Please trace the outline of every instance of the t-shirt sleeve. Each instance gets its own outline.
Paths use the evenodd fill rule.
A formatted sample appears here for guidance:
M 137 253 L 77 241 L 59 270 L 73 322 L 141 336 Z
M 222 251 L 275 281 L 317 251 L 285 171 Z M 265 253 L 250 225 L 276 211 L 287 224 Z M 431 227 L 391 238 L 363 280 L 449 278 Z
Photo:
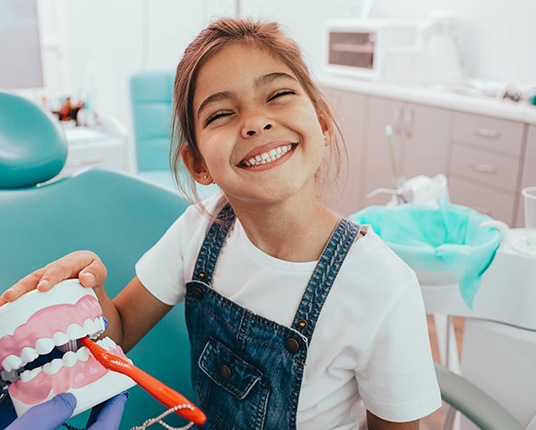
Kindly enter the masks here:
M 136 274 L 146 289 L 158 299 L 164 303 L 173 306 L 183 300 L 185 288 L 182 276 L 183 260 L 180 245 L 181 231 L 184 227 L 184 219 L 185 215 L 182 215 L 166 232 L 158 241 L 155 245 L 146 252 L 135 265 Z
M 137 276 L 146 289 L 158 299 L 164 303 L 172 306 L 183 301 L 186 288 L 186 282 L 191 280 L 196 259 L 208 229 L 214 219 L 212 214 L 217 214 L 225 202 L 222 193 L 217 193 L 203 202 L 200 206 L 190 205 L 181 216 L 177 219 L 152 248 L 147 251 L 136 264 L 135 268 Z
M 424 305 L 419 285 L 416 280 L 408 282 L 399 295 L 384 307 L 385 316 L 381 321 L 372 345 L 367 349 L 367 353 L 356 371 L 360 392 L 366 408 L 374 414 L 385 420 L 396 422 L 403 422 L 416 420 L 428 415 L 441 407 L 441 398 L 432 358 Z

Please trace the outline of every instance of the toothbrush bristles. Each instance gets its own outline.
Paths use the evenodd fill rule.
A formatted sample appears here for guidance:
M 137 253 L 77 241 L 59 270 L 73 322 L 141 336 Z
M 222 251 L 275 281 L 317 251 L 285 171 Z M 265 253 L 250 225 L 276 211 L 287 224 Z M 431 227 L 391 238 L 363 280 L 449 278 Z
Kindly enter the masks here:
M 79 344 L 78 346 L 77 340 L 69 340 L 68 342 L 62 345 L 57 346 L 57 347 L 61 352 L 66 353 L 66 352 L 71 351 L 76 352 L 79 348 Z

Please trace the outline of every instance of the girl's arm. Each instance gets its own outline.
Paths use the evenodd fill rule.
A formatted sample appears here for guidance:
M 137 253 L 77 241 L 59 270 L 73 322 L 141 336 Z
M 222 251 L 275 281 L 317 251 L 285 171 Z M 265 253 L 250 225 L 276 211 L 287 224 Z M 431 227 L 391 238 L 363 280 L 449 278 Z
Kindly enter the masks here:
M 398 423 L 386 421 L 376 416 L 367 410 L 367 422 L 368 430 L 419 430 L 419 420 L 408 422 Z
M 137 277 L 134 277 L 127 285 L 112 301 L 106 296 L 102 300 L 100 295 L 102 292 L 95 290 L 102 308 L 109 322 L 109 326 L 105 333 L 121 346 L 126 353 L 129 350 L 155 325 L 172 309 L 172 306 L 167 305 L 159 300 L 148 291 Z

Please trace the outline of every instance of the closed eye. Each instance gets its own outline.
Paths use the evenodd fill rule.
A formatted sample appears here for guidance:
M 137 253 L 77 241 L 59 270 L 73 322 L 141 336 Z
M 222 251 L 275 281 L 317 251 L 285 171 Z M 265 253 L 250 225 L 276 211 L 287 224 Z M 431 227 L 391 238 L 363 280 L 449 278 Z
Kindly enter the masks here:
M 231 111 L 219 111 L 210 115 L 205 121 L 205 125 L 208 125 L 214 121 L 220 118 L 231 115 L 234 113 Z
M 268 101 L 271 101 L 279 97 L 283 97 L 281 96 L 296 94 L 296 93 L 294 90 L 290 89 L 281 89 L 283 90 L 279 90 L 272 94 L 268 99 Z

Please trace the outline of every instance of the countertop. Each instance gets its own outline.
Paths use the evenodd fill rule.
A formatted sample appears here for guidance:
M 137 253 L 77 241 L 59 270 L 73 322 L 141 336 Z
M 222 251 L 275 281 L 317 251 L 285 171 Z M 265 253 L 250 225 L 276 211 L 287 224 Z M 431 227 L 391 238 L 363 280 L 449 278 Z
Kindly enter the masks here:
M 463 112 L 490 116 L 532 124 L 536 124 L 536 107 L 525 102 L 515 102 L 508 100 L 498 100 L 491 97 L 460 94 L 448 89 L 404 86 L 396 85 L 374 81 L 355 79 L 330 75 L 319 75 L 318 80 L 321 84 L 331 88 L 349 91 L 354 91 L 362 94 L 388 98 Z

